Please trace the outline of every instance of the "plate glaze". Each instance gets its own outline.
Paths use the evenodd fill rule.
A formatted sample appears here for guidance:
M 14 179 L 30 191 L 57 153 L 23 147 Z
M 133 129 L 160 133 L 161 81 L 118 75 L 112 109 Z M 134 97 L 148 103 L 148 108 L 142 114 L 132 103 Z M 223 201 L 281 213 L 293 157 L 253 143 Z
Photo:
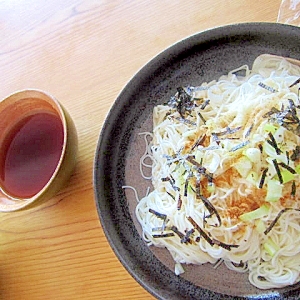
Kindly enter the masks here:
M 175 93 L 178 86 L 199 85 L 203 82 L 217 79 L 223 74 L 244 64 L 250 65 L 258 55 L 266 53 L 289 57 L 300 60 L 300 27 L 273 23 L 244 23 L 211 29 L 191 36 L 173 45 L 155 57 L 136 74 L 121 92 L 112 107 L 102 128 L 95 156 L 94 169 L 94 181 L 95 199 L 101 224 L 108 240 L 116 255 L 127 270 L 145 289 L 159 299 L 299 299 L 300 284 L 281 289 L 269 290 L 259 290 L 250 285 L 246 275 L 242 275 L 222 267 L 216 271 L 208 264 L 198 266 L 184 265 L 186 272 L 180 276 L 176 276 L 173 271 L 173 261 L 166 250 L 147 246 L 141 237 L 141 229 L 134 215 L 136 201 L 132 191 L 121 189 L 125 185 L 131 185 L 136 188 L 141 198 L 152 183 L 141 178 L 139 170 L 139 160 L 145 149 L 144 139 L 137 133 L 152 130 L 152 110 L 154 106 L 165 102 Z

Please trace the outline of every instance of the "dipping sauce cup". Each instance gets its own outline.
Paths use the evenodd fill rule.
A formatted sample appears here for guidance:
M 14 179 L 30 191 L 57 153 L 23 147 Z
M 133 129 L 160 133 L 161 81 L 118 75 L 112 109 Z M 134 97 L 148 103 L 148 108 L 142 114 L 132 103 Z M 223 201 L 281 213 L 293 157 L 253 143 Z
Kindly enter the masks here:
M 69 178 L 75 166 L 77 150 L 78 145 L 76 128 L 69 114 L 55 98 L 43 91 L 30 89 L 19 91 L 7 97 L 0 102 L 0 211 L 12 211 L 21 209 L 54 196 Z

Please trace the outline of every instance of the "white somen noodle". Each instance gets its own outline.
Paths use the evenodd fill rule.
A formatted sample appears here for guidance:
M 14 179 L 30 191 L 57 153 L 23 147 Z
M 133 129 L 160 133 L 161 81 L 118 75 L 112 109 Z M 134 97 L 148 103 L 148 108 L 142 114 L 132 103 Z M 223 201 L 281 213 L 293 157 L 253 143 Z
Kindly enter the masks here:
M 214 81 L 203 83 L 197 87 L 181 87 L 166 105 L 159 105 L 154 108 L 152 138 L 143 157 L 151 160 L 153 191 L 139 201 L 136 208 L 136 216 L 142 227 L 144 240 L 150 245 L 167 248 L 175 261 L 176 275 L 183 272 L 181 264 L 225 263 L 228 268 L 241 272 L 248 272 L 250 283 L 261 289 L 278 288 L 297 283 L 300 279 L 300 113 L 299 87 L 300 67 L 280 57 L 264 55 L 256 59 L 251 69 L 245 65 Z

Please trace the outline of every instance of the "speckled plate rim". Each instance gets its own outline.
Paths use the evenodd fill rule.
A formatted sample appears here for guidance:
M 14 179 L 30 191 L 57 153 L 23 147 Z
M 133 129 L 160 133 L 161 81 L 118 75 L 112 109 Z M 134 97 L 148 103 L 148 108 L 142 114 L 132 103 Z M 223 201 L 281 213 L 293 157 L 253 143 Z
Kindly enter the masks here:
M 145 120 L 145 116 L 150 113 L 153 106 L 170 94 L 170 84 L 177 80 L 184 84 L 193 84 L 189 79 L 189 72 L 177 74 L 175 68 L 180 68 L 180 60 L 184 61 L 190 55 L 203 56 L 209 51 L 213 54 L 220 53 L 226 60 L 221 63 L 221 58 L 213 56 L 215 69 L 210 79 L 216 78 L 224 72 L 225 65 L 228 71 L 237 66 L 237 62 L 252 62 L 256 56 L 265 52 L 300 59 L 300 28 L 293 26 L 274 23 L 243 23 L 209 29 L 186 38 L 171 46 L 156 56 L 135 74 L 121 92 L 112 106 L 103 125 L 95 154 L 93 180 L 96 206 L 101 224 L 110 245 L 118 258 L 130 274 L 150 293 L 158 299 L 218 299 L 294 299 L 299 296 L 299 285 L 286 291 L 277 290 L 259 295 L 248 295 L 244 297 L 235 297 L 228 295 L 220 294 L 201 288 L 182 278 L 177 276 L 160 262 L 153 254 L 142 240 L 135 227 L 130 216 L 125 195 L 122 186 L 125 182 L 125 165 L 134 127 L 139 126 Z M 238 57 L 230 61 L 229 57 L 234 55 Z M 202 62 L 205 70 L 206 63 Z M 212 66 L 212 61 L 207 65 Z M 167 74 L 171 70 L 172 75 Z M 232 54 L 227 52 L 232 50 Z M 167 86 L 163 85 L 167 82 Z

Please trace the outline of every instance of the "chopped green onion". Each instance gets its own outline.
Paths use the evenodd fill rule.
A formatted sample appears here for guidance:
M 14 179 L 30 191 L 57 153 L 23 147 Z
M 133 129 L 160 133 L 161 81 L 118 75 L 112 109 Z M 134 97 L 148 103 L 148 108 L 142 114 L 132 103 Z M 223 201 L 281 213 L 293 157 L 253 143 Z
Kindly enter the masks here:
M 215 192 L 216 187 L 214 183 L 209 183 L 207 186 L 207 191 L 212 194 L 213 193 Z
M 271 132 L 273 135 L 276 131 L 277 129 L 277 127 L 272 124 L 268 123 L 266 123 L 263 128 L 264 131 L 267 132 Z
M 258 174 L 256 172 L 252 171 L 250 171 L 250 172 L 246 178 L 246 180 L 252 184 L 252 185 L 256 185 L 256 184 L 258 180 Z
M 234 165 L 235 168 L 243 178 L 246 178 L 248 174 L 252 168 L 252 164 L 250 160 L 246 156 L 242 156 Z
M 257 148 L 248 148 L 245 152 L 245 156 L 253 163 L 259 163 L 261 159 L 261 153 L 259 149 Z
M 263 245 L 264 248 L 268 254 L 272 257 L 273 257 L 280 248 L 279 247 L 277 244 L 276 245 L 270 237 Z
M 266 198 L 265 200 L 269 202 L 275 202 L 279 200 L 282 196 L 282 191 L 283 187 L 278 180 L 272 179 L 270 179 L 267 184 L 267 193 Z
M 300 164 L 296 166 L 295 169 L 296 173 L 299 174 L 300 174 Z
M 195 158 L 195 160 L 199 163 L 201 163 L 201 161 L 203 158 L 203 153 L 200 151 L 196 151 Z
M 262 206 L 257 209 L 243 214 L 239 217 L 240 219 L 241 220 L 245 222 L 250 221 L 261 218 L 267 215 L 269 211 L 270 207 L 268 206 L 270 205 L 264 204 Z
M 281 172 L 283 183 L 286 183 L 290 181 L 294 180 L 295 177 L 296 176 L 289 171 L 287 170 L 282 170 Z
M 176 263 L 175 266 L 175 274 L 178 275 L 179 275 L 185 272 L 184 269 L 180 263 Z
M 264 223 L 261 219 L 259 219 L 255 221 L 255 227 L 258 232 L 262 234 L 266 229 L 266 227 Z

